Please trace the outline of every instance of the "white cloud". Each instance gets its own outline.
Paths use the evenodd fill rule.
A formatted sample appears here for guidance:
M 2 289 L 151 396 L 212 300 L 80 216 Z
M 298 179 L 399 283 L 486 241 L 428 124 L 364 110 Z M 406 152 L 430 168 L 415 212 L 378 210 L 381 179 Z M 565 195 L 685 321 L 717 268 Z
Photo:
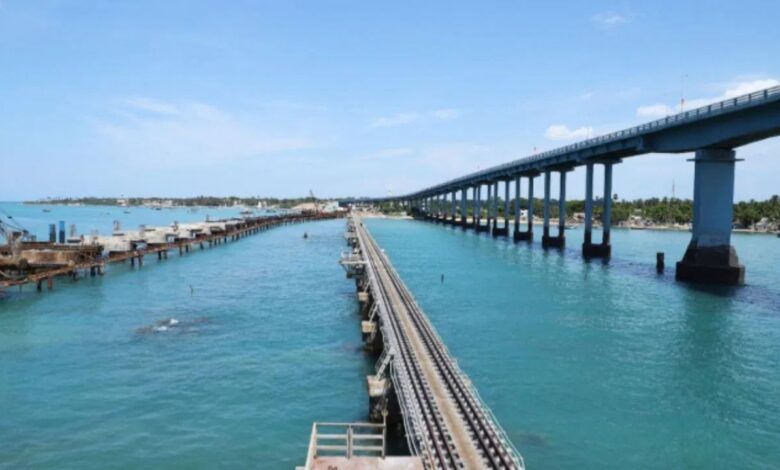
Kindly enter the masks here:
M 274 129 L 273 120 L 261 123 L 237 116 L 204 103 L 194 102 L 171 102 L 145 97 L 136 97 L 123 100 L 115 115 L 99 119 L 95 124 L 98 143 L 103 149 L 103 153 L 129 164 L 145 163 L 170 166 L 208 163 L 245 158 L 270 158 L 281 153 L 311 148 L 313 144 L 308 138 Z
M 461 114 L 460 110 L 450 108 L 448 109 L 443 109 L 435 111 L 430 113 L 433 118 L 441 120 L 449 120 L 458 118 Z
M 376 119 L 372 122 L 371 127 L 379 128 L 382 127 L 393 127 L 412 123 L 418 121 L 421 117 L 420 113 L 412 112 L 407 113 L 401 113 L 386 117 L 381 117 Z
M 689 110 L 708 105 L 717 102 L 733 98 L 758 91 L 775 86 L 780 85 L 780 81 L 773 79 L 759 79 L 755 80 L 743 81 L 727 85 L 722 93 L 718 96 L 690 99 L 686 99 L 684 105 L 684 110 Z M 660 118 L 681 112 L 679 103 L 674 106 L 668 105 L 661 103 L 651 105 L 646 105 L 638 107 L 636 111 L 637 116 L 643 118 Z
M 658 118 L 668 116 L 675 113 L 673 109 L 665 104 L 660 103 L 652 105 L 641 106 L 637 109 L 636 114 L 638 117 L 647 118 Z
M 122 104 L 133 110 L 152 113 L 153 114 L 170 114 L 168 115 L 178 114 L 178 110 L 175 104 L 146 97 L 136 96 L 137 97 L 132 97 L 122 100 Z
M 627 16 L 612 12 L 603 12 L 592 16 L 591 21 L 603 27 L 607 27 L 609 28 L 618 26 L 626 23 L 631 19 Z
M 550 125 L 545 132 L 545 138 L 549 140 L 557 141 L 579 139 L 585 139 L 589 137 L 593 134 L 593 127 L 585 126 L 575 129 L 571 129 L 564 125 Z
M 758 79 L 760 80 L 745 81 L 734 84 L 724 92 L 724 93 L 718 100 L 728 99 L 751 93 L 775 86 L 780 85 L 780 81 L 773 79 Z
M 442 121 L 457 119 L 463 113 L 459 110 L 451 108 L 446 108 L 427 112 L 418 112 L 418 111 L 398 113 L 391 116 L 375 118 L 372 122 L 371 127 L 376 128 L 400 126 L 419 122 Z

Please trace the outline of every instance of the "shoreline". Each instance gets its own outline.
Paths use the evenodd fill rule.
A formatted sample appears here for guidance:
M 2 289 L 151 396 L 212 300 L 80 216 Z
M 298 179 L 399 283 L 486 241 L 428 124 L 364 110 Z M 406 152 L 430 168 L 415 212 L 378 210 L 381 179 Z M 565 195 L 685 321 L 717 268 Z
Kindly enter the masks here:
M 674 232 L 691 232 L 691 227 L 680 227 L 661 225 L 642 226 L 632 225 L 612 225 L 611 230 L 640 230 L 651 231 Z M 384 214 L 376 212 L 367 212 L 360 214 L 366 218 L 378 218 L 398 220 L 414 220 L 414 217 L 408 215 L 390 214 Z M 770 231 L 761 231 L 746 229 L 732 229 L 732 234 L 763 235 L 767 235 L 780 237 L 780 232 Z M 566 230 L 577 229 L 581 228 L 583 224 L 579 222 L 571 221 L 567 221 Z M 534 217 L 534 225 L 543 225 L 543 219 Z M 521 225 L 527 225 L 527 219 L 521 218 L 520 221 Z M 593 228 L 603 229 L 601 224 L 594 223 Z M 497 218 L 501 223 L 505 223 L 505 218 Z M 467 220 L 472 221 L 469 217 Z

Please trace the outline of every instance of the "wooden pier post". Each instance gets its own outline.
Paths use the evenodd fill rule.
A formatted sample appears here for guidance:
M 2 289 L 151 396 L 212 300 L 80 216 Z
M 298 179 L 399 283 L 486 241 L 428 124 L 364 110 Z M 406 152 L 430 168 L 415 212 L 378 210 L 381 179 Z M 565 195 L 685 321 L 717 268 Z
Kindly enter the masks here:
M 52 290 L 53 288 L 53 277 L 48 277 L 47 280 L 47 286 L 48 290 Z

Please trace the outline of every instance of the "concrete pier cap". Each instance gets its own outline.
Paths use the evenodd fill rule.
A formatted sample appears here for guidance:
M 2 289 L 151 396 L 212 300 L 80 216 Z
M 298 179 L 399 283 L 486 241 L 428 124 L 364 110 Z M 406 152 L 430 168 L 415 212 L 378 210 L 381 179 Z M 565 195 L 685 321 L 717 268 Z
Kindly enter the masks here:
M 694 200 L 692 237 L 683 259 L 676 264 L 676 279 L 680 281 L 740 285 L 744 284 L 745 267 L 740 264 L 734 248 L 730 242 L 733 219 L 733 203 L 736 154 L 732 149 L 709 148 L 697 150 L 694 159 Z

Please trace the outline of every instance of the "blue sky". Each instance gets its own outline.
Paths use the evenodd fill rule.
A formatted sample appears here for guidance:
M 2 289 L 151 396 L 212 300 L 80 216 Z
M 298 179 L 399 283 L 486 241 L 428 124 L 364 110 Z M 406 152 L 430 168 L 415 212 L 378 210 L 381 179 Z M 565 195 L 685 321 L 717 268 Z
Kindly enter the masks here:
M 780 83 L 780 27 L 780 1 L 533 2 L 335 2 L 57 1 L 0 0 L 0 200 L 63 196 L 188 195 L 303 196 L 311 189 L 318 196 L 401 194 L 472 171 L 664 116 L 678 108 L 683 94 L 689 106 Z M 626 198 L 670 195 L 673 180 L 678 198 L 692 195 L 692 167 L 684 155 L 654 155 L 626 160 L 615 168 L 614 192 Z M 780 192 L 780 142 L 780 137 L 739 149 L 736 199 L 763 198 Z M 581 169 L 569 176 L 568 195 L 582 197 L 585 177 Z

